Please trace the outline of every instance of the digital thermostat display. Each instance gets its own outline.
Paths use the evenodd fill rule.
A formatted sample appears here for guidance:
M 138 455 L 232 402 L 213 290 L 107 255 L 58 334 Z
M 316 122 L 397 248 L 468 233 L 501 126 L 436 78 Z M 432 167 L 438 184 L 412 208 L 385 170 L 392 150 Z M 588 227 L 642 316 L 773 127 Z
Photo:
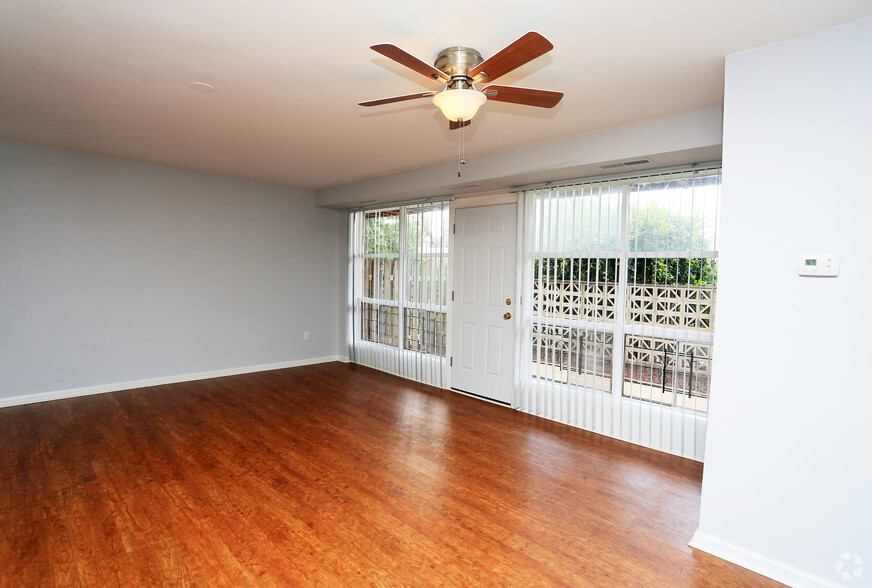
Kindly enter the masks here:
M 840 268 L 840 260 L 838 254 L 806 254 L 800 256 L 798 262 L 798 272 L 800 276 L 827 277 L 834 277 L 838 276 Z

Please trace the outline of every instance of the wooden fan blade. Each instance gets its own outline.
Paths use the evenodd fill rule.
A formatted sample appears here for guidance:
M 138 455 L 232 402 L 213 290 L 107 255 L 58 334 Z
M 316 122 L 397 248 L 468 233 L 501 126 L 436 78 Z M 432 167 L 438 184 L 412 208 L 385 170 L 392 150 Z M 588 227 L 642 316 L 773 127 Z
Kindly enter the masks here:
M 471 121 L 467 120 L 465 121 L 449 121 L 449 130 L 456 130 L 470 125 Z
M 393 44 L 377 44 L 370 47 L 375 51 L 429 78 L 441 80 L 445 82 L 449 81 L 450 77 L 446 74 Z
M 544 54 L 553 49 L 553 45 L 539 33 L 531 31 L 480 64 L 472 69 L 468 76 L 474 79 L 482 73 L 489 80 L 494 80 Z
M 359 105 L 368 107 L 404 101 L 434 96 L 437 92 L 422 92 L 420 93 L 410 94 L 374 100 L 366 101 L 358 103 Z
M 499 101 L 533 106 L 545 108 L 552 108 L 558 104 L 563 97 L 563 93 L 543 90 L 509 86 L 491 85 L 486 87 L 482 90 L 489 100 Z

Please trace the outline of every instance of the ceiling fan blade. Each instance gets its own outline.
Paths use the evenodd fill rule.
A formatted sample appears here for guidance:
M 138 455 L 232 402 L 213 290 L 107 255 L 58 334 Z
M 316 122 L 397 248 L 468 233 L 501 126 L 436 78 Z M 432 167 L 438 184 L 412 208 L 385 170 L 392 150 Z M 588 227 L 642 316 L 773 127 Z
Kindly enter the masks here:
M 449 130 L 456 130 L 470 125 L 471 121 L 469 119 L 464 121 L 449 121 Z
M 489 100 L 499 101 L 546 108 L 552 108 L 558 104 L 564 95 L 563 93 L 543 90 L 509 86 L 491 85 L 486 87 L 482 90 Z
M 361 102 L 357 104 L 368 107 L 410 100 L 434 96 L 437 92 L 423 92 L 412 94 L 403 95 L 380 99 Z
M 544 54 L 553 49 L 553 44 L 537 32 L 531 31 L 469 71 L 470 77 L 478 81 L 477 76 L 483 79 L 494 80 Z
M 440 80 L 446 82 L 451 78 L 448 75 L 414 56 L 393 44 L 377 44 L 370 47 L 375 51 L 429 78 Z

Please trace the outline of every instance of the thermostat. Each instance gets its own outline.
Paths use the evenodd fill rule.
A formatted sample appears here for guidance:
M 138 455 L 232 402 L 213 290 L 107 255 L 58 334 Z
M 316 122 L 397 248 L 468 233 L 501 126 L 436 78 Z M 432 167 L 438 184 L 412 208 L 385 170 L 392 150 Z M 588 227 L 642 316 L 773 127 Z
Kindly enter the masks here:
M 840 260 L 838 254 L 809 254 L 800 256 L 798 262 L 798 272 L 800 276 L 834 277 L 838 276 L 840 267 Z

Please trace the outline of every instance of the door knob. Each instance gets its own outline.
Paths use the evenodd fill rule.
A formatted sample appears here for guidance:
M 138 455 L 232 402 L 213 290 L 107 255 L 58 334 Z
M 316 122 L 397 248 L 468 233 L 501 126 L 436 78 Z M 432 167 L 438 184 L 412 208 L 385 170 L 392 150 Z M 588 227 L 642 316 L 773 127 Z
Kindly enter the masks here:
M 511 313 L 507 312 L 504 315 L 504 319 L 507 320 L 511 319 Z

